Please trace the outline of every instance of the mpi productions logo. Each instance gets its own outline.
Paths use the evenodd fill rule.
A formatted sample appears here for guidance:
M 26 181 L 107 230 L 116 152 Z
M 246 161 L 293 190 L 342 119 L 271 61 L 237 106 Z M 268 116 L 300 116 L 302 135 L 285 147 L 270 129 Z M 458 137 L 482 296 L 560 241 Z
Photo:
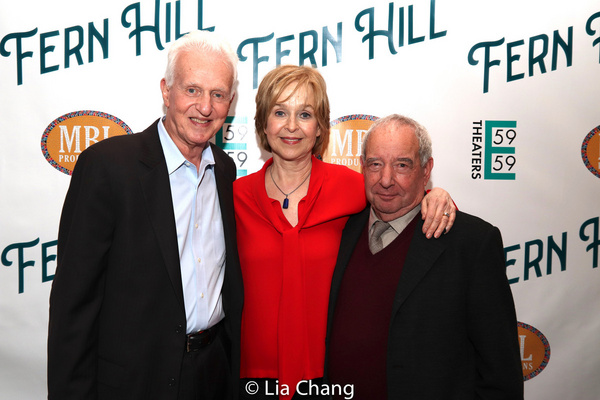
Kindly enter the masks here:
M 472 138 L 471 175 L 471 179 L 498 180 L 516 180 L 516 174 L 514 168 L 516 164 L 515 141 L 517 137 L 517 121 L 484 120 L 473 122 Z
M 523 373 L 524 381 L 530 380 L 540 374 L 546 367 L 550 359 L 550 346 L 548 341 L 544 335 L 537 329 L 525 323 L 518 322 L 518 335 Z
M 344 165 L 358 172 L 361 172 L 360 159 L 362 148 L 363 139 L 371 124 L 379 118 L 377 117 L 361 114 L 356 114 L 339 118 L 331 122 L 330 138 L 328 147 L 324 151 L 322 155 L 323 161 L 334 164 Z
M 45 158 L 55 169 L 70 176 L 80 153 L 95 143 L 113 136 L 132 134 L 132 130 L 123 122 L 114 116 L 101 112 L 87 110 L 68 113 L 58 118 L 48 125 L 42 136 L 41 149 Z
M 596 176 L 600 178 L 600 126 L 598 126 L 591 130 L 586 136 L 583 142 L 581 149 L 581 154 L 584 164 L 589 171 Z

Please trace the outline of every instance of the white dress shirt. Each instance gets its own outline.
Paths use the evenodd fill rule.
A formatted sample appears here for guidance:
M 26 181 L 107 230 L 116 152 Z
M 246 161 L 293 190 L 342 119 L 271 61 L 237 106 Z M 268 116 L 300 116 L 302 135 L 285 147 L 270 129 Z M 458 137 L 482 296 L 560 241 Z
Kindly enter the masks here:
M 161 119 L 158 125 L 159 136 L 168 169 L 176 226 L 183 289 L 187 322 L 187 334 L 212 327 L 224 317 L 221 291 L 224 279 L 225 261 L 225 244 L 223 227 L 214 171 L 214 156 L 209 145 L 203 152 L 199 169 L 192 163 L 185 159 L 167 132 Z

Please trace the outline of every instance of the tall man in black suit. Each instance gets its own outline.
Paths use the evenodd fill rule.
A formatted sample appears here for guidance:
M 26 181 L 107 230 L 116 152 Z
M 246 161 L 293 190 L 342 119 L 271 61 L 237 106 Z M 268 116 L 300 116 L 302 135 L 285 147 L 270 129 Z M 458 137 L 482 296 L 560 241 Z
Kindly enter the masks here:
M 209 142 L 223 125 L 233 99 L 236 77 L 237 57 L 228 44 L 213 33 L 193 32 L 176 41 L 169 50 L 167 72 L 160 86 L 167 114 L 141 133 L 108 139 L 92 146 L 81 154 L 74 170 L 61 217 L 58 241 L 58 263 L 50 297 L 50 315 L 48 345 L 48 399 L 125 399 L 129 400 L 172 399 L 226 399 L 228 390 L 238 387 L 239 371 L 239 340 L 243 290 L 236 247 L 232 187 L 236 174 L 235 164 L 224 152 Z
M 514 304 L 506 276 L 502 240 L 499 230 L 481 219 L 458 211 L 452 231 L 435 240 L 428 240 L 421 233 L 422 220 L 418 217 L 421 200 L 433 166 L 430 138 L 425 129 L 413 120 L 394 114 L 374 123 L 364 141 L 362 163 L 366 193 L 370 205 L 362 212 L 350 218 L 343 233 L 330 296 L 327 347 L 328 352 L 326 372 L 332 384 L 353 385 L 355 399 L 444 400 L 495 399 L 514 400 L 523 399 L 523 383 Z

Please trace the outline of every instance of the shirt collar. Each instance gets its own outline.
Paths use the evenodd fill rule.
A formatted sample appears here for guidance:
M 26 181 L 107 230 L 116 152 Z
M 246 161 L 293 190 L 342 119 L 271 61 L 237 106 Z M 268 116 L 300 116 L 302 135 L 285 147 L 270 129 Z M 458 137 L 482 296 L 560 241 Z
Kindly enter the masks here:
M 183 164 L 187 161 L 175 144 L 174 142 L 167 132 L 163 122 L 164 117 L 158 121 L 158 129 L 159 137 L 167 165 L 168 174 L 170 175 L 174 172 Z M 210 145 L 207 145 L 202 154 L 201 171 L 208 165 L 213 165 L 215 164 L 213 152 Z
M 393 220 L 388 222 L 393 229 L 399 234 L 404 230 L 417 214 L 421 209 L 421 204 L 418 204 L 417 206 L 404 215 Z M 374 211 L 372 205 L 371 207 L 369 221 L 369 231 L 373 225 L 376 221 L 380 220 L 376 215 Z

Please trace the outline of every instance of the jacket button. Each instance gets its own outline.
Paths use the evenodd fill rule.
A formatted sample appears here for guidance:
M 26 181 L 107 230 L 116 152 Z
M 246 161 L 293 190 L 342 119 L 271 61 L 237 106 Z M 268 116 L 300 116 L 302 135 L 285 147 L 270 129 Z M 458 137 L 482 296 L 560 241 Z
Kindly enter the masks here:
M 176 383 L 176 382 L 175 378 L 169 378 L 169 384 L 168 382 L 169 387 L 174 387 Z
M 182 325 L 178 325 L 175 331 L 179 334 L 183 332 L 183 327 Z

